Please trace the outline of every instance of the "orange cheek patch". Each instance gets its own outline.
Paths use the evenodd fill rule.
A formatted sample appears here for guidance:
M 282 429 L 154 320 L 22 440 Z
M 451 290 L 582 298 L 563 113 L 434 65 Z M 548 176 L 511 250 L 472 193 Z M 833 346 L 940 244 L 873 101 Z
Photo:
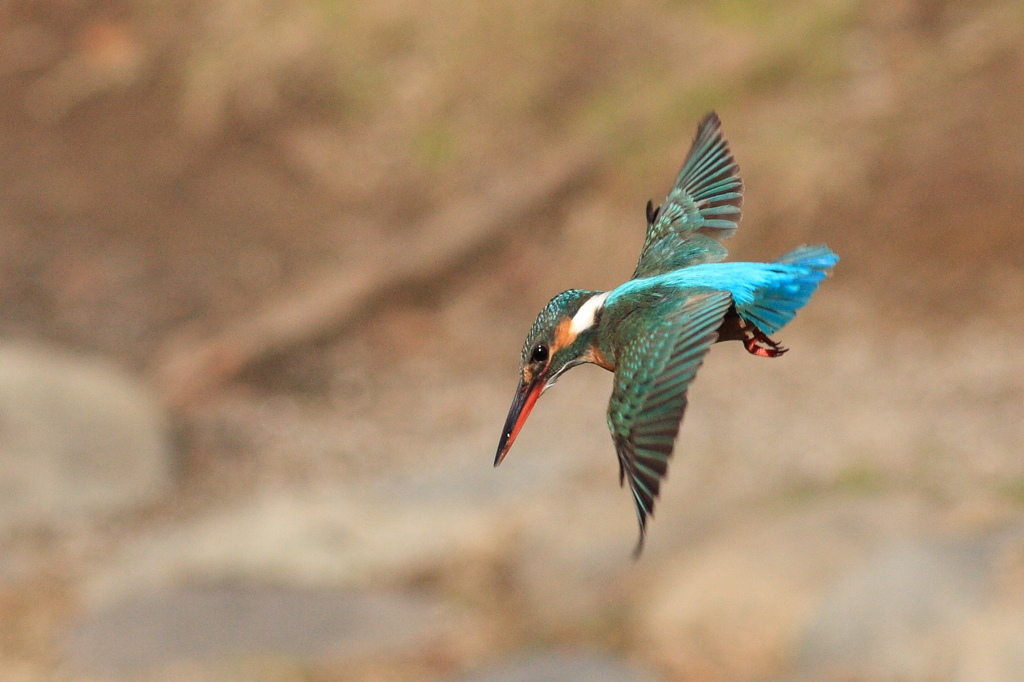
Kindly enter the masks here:
M 556 328 L 555 335 L 552 348 L 549 350 L 552 357 L 557 351 L 570 345 L 576 338 L 576 334 L 571 330 L 572 322 L 570 318 L 564 317 L 559 323 Z

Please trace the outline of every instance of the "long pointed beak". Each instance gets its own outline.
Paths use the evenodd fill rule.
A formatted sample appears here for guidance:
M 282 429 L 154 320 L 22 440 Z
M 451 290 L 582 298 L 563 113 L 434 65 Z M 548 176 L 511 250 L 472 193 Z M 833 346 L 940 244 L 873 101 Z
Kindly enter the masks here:
M 543 376 L 537 375 L 529 383 L 521 382 L 509 411 L 500 439 L 494 463 L 495 468 L 499 465 L 505 457 L 543 390 L 545 383 Z

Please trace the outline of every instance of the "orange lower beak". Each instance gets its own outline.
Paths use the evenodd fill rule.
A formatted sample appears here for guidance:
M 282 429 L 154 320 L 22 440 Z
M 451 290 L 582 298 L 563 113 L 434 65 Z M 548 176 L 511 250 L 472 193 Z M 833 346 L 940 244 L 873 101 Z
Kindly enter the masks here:
M 545 383 L 541 376 L 537 376 L 529 383 L 521 383 L 517 391 L 506 420 L 499 443 L 497 452 L 494 462 L 495 467 L 499 465 L 505 457 L 543 390 Z

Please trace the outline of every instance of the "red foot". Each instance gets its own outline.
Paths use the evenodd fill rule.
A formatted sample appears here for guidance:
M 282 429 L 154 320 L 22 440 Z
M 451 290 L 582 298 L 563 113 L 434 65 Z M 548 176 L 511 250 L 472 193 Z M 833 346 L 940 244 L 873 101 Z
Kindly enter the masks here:
M 780 356 L 787 352 L 788 348 L 780 345 L 758 330 L 747 330 L 750 336 L 743 340 L 745 348 L 749 353 L 759 357 L 772 358 Z

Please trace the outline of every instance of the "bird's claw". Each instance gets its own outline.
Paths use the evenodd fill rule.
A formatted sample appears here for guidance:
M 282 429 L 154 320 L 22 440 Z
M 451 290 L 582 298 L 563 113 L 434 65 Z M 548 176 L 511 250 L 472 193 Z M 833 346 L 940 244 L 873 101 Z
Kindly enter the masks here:
M 758 331 L 752 331 L 750 336 L 743 340 L 744 346 L 747 351 L 752 354 L 759 357 L 772 358 L 780 356 L 786 353 L 789 349 L 779 344 L 771 339 L 766 335 Z

